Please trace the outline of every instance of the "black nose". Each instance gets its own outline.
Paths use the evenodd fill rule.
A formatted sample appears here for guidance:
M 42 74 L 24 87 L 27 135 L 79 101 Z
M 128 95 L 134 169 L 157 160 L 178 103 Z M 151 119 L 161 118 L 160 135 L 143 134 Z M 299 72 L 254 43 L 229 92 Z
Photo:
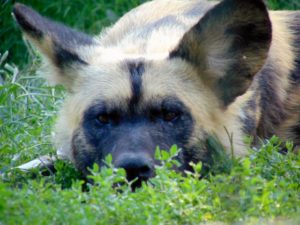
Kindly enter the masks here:
M 131 154 L 123 154 L 116 160 L 115 165 L 116 167 L 125 169 L 128 181 L 129 180 L 130 181 L 137 178 L 141 181 L 145 181 L 152 177 L 153 177 L 154 173 L 153 168 L 152 161 L 149 157 L 145 155 Z

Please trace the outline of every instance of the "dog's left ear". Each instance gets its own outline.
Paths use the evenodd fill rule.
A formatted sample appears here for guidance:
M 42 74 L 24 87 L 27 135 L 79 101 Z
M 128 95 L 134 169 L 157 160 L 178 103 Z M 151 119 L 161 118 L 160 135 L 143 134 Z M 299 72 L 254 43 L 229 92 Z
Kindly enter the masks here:
M 77 31 L 62 24 L 51 20 L 42 16 L 31 8 L 19 3 L 14 5 L 13 14 L 25 37 L 42 52 L 54 67 L 57 75 L 49 78 L 57 84 L 62 84 L 67 87 L 72 86 L 72 81 L 76 79 L 76 68 L 88 65 L 84 57 L 88 47 L 96 45 L 96 44 L 93 38 L 81 32 Z
M 180 58 L 190 63 L 196 68 L 204 83 L 211 88 L 220 100 L 221 104 L 225 107 L 234 101 L 236 97 L 245 93 L 252 82 L 254 76 L 261 68 L 264 64 L 267 57 L 272 37 L 272 29 L 267 9 L 262 0 L 224 0 L 213 8 L 195 25 L 187 32 L 184 35 L 179 44 L 170 54 L 170 58 Z

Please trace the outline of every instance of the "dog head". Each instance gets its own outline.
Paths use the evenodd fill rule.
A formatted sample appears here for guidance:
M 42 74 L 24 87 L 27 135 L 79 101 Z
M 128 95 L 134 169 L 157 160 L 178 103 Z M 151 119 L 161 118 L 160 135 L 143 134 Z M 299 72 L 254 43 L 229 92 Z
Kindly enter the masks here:
M 123 40 L 112 44 L 102 43 L 103 38 L 94 38 L 46 18 L 24 5 L 16 4 L 13 13 L 24 34 L 43 54 L 50 65 L 51 72 L 48 80 L 65 86 L 69 93 L 62 110 L 57 124 L 56 141 L 63 152 L 72 160 L 79 170 L 84 172 L 95 163 L 101 166 L 106 155 L 111 154 L 115 166 L 124 168 L 129 179 L 139 178 L 145 180 L 153 176 L 155 163 L 154 154 L 156 146 L 166 150 L 175 143 L 182 150 L 178 158 L 182 165 L 181 170 L 189 169 L 189 162 L 209 161 L 210 152 L 205 143 L 208 136 L 212 134 L 217 135 L 225 146 L 230 145 L 224 127 L 235 134 L 235 143 L 239 143 L 243 135 L 239 114 L 243 98 L 248 92 L 254 76 L 261 68 L 266 60 L 271 41 L 271 25 L 266 7 L 261 0 L 226 0 L 210 8 L 204 15 L 193 19 L 194 23 L 184 29 L 171 21 L 156 27 L 149 25 L 143 35 L 138 35 L 139 27 L 127 33 L 120 26 L 123 20 L 128 20 L 128 16 L 120 21 L 118 26 L 119 32 L 104 32 L 102 36 Z M 243 150 L 237 149 L 237 154 L 243 154 Z

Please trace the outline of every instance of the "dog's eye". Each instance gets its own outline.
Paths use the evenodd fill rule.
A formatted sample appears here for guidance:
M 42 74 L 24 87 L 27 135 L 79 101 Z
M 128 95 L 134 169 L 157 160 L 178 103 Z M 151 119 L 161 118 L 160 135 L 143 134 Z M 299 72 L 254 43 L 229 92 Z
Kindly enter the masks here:
M 153 121 L 157 121 L 157 119 L 158 119 L 165 122 L 172 122 L 176 120 L 176 119 L 180 117 L 181 113 L 179 111 L 173 110 L 162 109 L 160 110 L 155 110 L 151 111 L 151 120 Z
M 102 111 L 98 111 L 98 113 L 93 115 L 93 119 L 95 122 L 95 124 L 101 127 L 108 125 L 117 126 L 122 122 L 122 117 L 120 112 L 116 110 L 108 110 L 110 111 L 104 110 L 100 110 Z
M 98 121 L 103 124 L 107 124 L 111 122 L 111 119 L 109 115 L 107 114 L 100 114 L 98 117 Z
M 101 113 L 97 118 L 98 122 L 99 122 L 104 125 L 107 124 L 117 125 L 120 121 L 120 116 L 117 112 L 113 112 L 111 113 Z
M 169 111 L 163 110 L 162 115 L 162 119 L 167 122 L 170 122 L 175 120 L 179 117 L 179 113 L 174 111 Z

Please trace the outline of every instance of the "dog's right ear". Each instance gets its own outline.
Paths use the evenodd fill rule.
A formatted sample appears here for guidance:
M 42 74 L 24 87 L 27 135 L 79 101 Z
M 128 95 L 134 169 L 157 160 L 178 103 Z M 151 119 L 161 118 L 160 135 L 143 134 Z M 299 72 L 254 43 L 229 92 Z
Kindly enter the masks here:
M 223 0 L 204 15 L 190 30 L 186 32 L 178 45 L 170 54 L 170 58 L 179 58 L 193 65 L 199 72 L 202 76 L 203 80 L 216 94 L 221 104 L 225 107 L 232 103 L 237 97 L 245 93 L 250 86 L 255 75 L 263 66 L 267 58 L 272 38 L 272 27 L 267 8 L 262 0 Z M 206 75 L 203 71 L 207 71 Z
M 25 37 L 27 39 L 41 51 L 46 57 L 54 68 L 56 72 L 56 76 L 50 78 L 57 84 L 62 84 L 68 88 L 73 83 L 72 81 L 76 78 L 75 71 L 80 67 L 88 66 L 88 63 L 85 59 L 87 48 L 85 47 L 90 47 L 96 44 L 93 38 L 85 34 L 70 28 L 62 24 L 52 21 L 49 19 L 42 16 L 32 9 L 20 3 L 15 3 L 13 10 L 13 14 Z M 73 68 L 74 74 L 72 71 Z

